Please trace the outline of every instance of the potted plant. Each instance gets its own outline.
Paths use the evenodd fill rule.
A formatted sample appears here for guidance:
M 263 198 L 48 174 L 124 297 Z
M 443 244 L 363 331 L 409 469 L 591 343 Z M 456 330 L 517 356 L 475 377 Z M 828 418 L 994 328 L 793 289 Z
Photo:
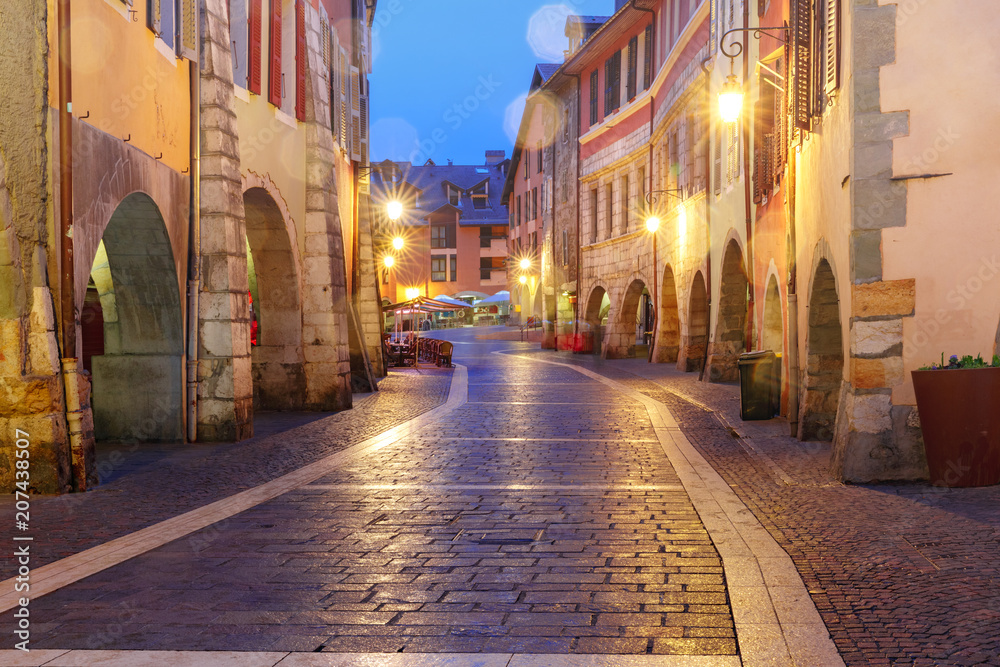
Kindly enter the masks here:
M 995 355 L 989 365 L 980 357 L 952 355 L 946 364 L 942 353 L 941 363 L 911 371 L 931 481 L 936 486 L 961 487 L 987 486 L 1000 483 L 1000 356 Z

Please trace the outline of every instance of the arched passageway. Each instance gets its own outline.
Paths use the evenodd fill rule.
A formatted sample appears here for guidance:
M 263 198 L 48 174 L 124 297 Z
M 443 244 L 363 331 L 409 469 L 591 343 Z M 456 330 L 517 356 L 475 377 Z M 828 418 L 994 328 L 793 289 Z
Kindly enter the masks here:
M 277 204 L 264 188 L 250 188 L 244 194 L 249 280 L 255 326 L 255 343 L 251 348 L 253 386 L 255 407 L 264 410 L 303 410 L 306 398 L 306 386 L 303 362 L 301 301 L 297 265 L 285 220 Z
M 660 305 L 657 339 L 653 360 L 657 362 L 677 363 L 680 347 L 680 325 L 676 286 L 672 269 L 668 264 L 664 269 L 664 273 L 659 297 Z
M 772 275 L 768 283 L 765 293 L 761 336 L 759 349 L 772 351 L 776 356 L 776 365 L 774 371 L 779 379 L 779 396 L 783 396 L 784 374 L 784 320 L 782 309 L 780 293 L 776 277 Z M 784 408 L 778 408 L 780 412 L 785 413 Z
M 709 314 L 706 284 L 702 272 L 698 271 L 693 279 L 689 297 L 687 330 L 683 340 L 682 351 L 678 359 L 678 369 L 688 372 L 700 371 L 703 367 L 708 340 L 708 322 Z
M 593 289 L 588 300 L 583 319 L 584 326 L 583 331 L 589 331 L 593 337 L 593 353 L 602 354 L 604 343 L 604 332 L 610 310 L 610 298 L 603 287 L 598 286 Z
M 832 268 L 826 259 L 822 259 L 818 264 L 810 293 L 806 350 L 805 386 L 799 425 L 799 438 L 803 440 L 815 440 L 832 441 L 834 433 L 844 369 L 843 339 L 841 326 L 839 300 Z
M 145 193 L 133 193 L 122 200 L 109 220 L 94 258 L 87 293 L 84 297 L 81 332 L 84 354 L 84 365 L 92 374 L 92 402 L 95 438 L 100 441 L 183 442 L 183 321 L 176 267 L 168 234 L 158 207 Z
M 606 348 L 602 356 L 610 359 L 640 356 L 646 357 L 653 327 L 653 307 L 650 295 L 643 281 L 635 278 L 625 291 L 620 308 L 610 319 L 610 326 L 606 338 Z
M 745 349 L 745 335 L 748 282 L 740 247 L 735 240 L 731 240 L 727 246 L 723 260 L 717 321 L 709 358 L 709 381 L 722 382 L 734 381 L 738 379 L 738 357 Z

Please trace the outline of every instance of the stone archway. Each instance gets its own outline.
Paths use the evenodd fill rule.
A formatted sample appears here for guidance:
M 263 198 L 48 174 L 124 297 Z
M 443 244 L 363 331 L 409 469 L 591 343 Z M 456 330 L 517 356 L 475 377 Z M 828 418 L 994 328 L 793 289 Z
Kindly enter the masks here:
M 601 355 L 604 345 L 604 332 L 610 307 L 610 299 L 605 289 L 601 286 L 595 286 L 588 299 L 583 318 L 583 322 L 593 337 L 593 352 Z
M 761 340 L 760 349 L 772 351 L 776 354 L 782 354 L 784 342 L 784 320 L 782 315 L 781 298 L 776 276 L 772 275 L 769 280 L 765 293 Z
M 653 355 L 653 361 L 660 363 L 667 362 L 672 363 L 677 362 L 680 349 L 680 325 L 676 286 L 673 272 L 670 266 L 666 264 L 664 271 L 660 294 L 659 293 L 660 308 L 657 326 L 658 330 L 656 344 Z
M 306 401 L 306 384 L 303 364 L 302 325 L 300 286 L 295 251 L 279 206 L 265 188 L 253 187 L 244 192 L 249 285 L 256 322 L 256 343 L 251 349 L 254 406 L 264 410 L 302 410 Z
M 844 368 L 843 339 L 840 316 L 840 307 L 835 278 L 832 268 L 826 259 L 821 259 L 816 268 L 810 293 L 806 347 L 805 383 L 798 433 L 800 440 L 813 440 L 832 441 L 834 434 Z
M 714 338 L 710 346 L 708 376 L 711 382 L 726 382 L 738 380 L 738 358 L 745 348 L 745 335 L 748 282 L 741 249 L 734 238 L 728 244 L 723 258 L 718 311 Z
M 183 320 L 176 268 L 169 237 L 158 207 L 148 195 L 136 192 L 124 198 L 111 216 L 96 253 L 91 272 L 93 299 L 84 298 L 85 312 L 93 315 L 94 326 L 82 326 L 83 348 L 93 352 L 86 358 L 92 374 L 92 404 L 96 440 L 123 441 L 179 442 L 184 441 L 183 418 Z
M 611 324 L 607 336 L 607 344 L 602 356 L 611 359 L 644 356 L 648 349 L 646 343 L 646 333 L 651 327 L 651 312 L 649 292 L 641 279 L 636 278 L 630 283 L 623 296 L 620 309 L 611 319 Z
M 709 310 L 706 284 L 702 272 L 698 271 L 693 279 L 688 302 L 688 314 L 686 332 L 682 342 L 682 349 L 677 362 L 678 369 L 687 372 L 702 371 L 708 339 Z

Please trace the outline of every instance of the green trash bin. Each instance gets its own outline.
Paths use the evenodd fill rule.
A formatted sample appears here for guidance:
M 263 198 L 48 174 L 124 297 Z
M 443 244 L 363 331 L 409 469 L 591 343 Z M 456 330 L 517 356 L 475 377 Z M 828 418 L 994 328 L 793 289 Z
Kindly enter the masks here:
M 743 421 L 771 419 L 775 415 L 773 383 L 776 355 L 769 350 L 744 353 L 738 358 L 738 365 L 740 376 L 741 400 L 741 417 Z

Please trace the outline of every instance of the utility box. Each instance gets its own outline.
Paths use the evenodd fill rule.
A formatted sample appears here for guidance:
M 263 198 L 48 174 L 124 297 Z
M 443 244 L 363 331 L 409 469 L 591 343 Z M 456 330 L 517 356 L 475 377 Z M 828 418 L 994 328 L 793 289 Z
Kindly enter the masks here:
M 775 391 L 775 379 L 780 377 L 779 363 L 775 354 L 769 350 L 743 353 L 738 360 L 741 394 L 741 418 L 745 421 L 770 419 L 777 413 L 780 399 L 780 383 L 778 391 Z

